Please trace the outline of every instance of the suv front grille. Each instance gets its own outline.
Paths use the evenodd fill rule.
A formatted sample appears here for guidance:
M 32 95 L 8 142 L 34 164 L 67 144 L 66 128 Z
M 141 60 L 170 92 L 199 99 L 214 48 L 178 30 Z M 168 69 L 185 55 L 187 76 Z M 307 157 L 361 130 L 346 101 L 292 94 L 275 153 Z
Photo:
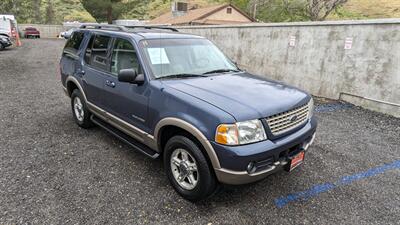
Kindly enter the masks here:
M 289 131 L 298 127 L 304 123 L 307 119 L 309 114 L 308 104 L 304 105 L 296 108 L 285 112 L 276 114 L 266 118 L 269 127 L 273 135 L 279 135 Z

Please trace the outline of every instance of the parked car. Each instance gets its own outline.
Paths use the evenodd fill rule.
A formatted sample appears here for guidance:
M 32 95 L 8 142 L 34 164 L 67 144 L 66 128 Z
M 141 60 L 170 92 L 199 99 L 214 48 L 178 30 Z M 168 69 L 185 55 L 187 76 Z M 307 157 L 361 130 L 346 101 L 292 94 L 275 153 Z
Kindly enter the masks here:
M 317 123 L 313 113 L 313 99 L 309 94 L 296 88 L 260 76 L 256 76 L 240 69 L 210 41 L 202 37 L 178 32 L 173 28 L 139 27 L 127 27 L 104 25 L 83 25 L 80 29 L 76 30 L 66 44 L 60 62 L 62 85 L 67 96 L 71 98 L 72 113 L 75 121 L 81 128 L 90 128 L 95 124 L 105 129 L 137 150 L 152 158 L 162 157 L 168 179 L 176 191 L 185 198 L 192 201 L 197 201 L 211 196 L 221 183 L 235 185 L 254 182 L 280 170 L 292 171 L 304 161 L 305 154 L 315 137 Z
M 0 50 L 2 50 L 12 45 L 12 43 L 9 37 L 5 35 L 0 34 Z
M 40 33 L 36 28 L 32 27 L 29 27 L 25 28 L 24 32 L 25 32 L 24 34 L 25 38 L 40 38 Z

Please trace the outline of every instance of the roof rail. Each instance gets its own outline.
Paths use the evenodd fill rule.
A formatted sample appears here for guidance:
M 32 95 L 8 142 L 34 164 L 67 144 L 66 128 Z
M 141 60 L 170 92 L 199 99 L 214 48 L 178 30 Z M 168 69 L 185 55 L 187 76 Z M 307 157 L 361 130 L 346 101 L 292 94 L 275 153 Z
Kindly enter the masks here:
M 123 26 L 107 24 L 89 23 L 85 23 L 80 26 L 80 28 L 85 29 L 97 29 L 114 30 L 123 31 L 127 31 L 127 29 Z
M 81 24 L 80 28 L 85 29 L 97 29 L 114 30 L 123 31 L 127 32 L 129 28 L 130 29 L 140 28 L 145 29 L 159 29 L 170 30 L 174 32 L 180 32 L 176 29 L 171 27 L 163 26 L 151 26 L 139 25 L 127 26 L 108 24 L 88 23 L 83 23 L 85 24 Z
M 163 26 L 152 26 L 138 25 L 135 25 L 131 26 L 125 26 L 123 27 L 130 28 L 134 28 L 132 29 L 136 28 L 151 29 L 161 29 L 170 30 L 175 32 L 179 32 L 176 28 Z

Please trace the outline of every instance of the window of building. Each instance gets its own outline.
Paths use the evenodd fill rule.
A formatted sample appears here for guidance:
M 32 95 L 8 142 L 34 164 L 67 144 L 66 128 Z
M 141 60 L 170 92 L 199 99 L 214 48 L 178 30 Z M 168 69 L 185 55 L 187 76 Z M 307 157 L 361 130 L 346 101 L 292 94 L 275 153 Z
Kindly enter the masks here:
M 227 8 L 227 14 L 232 14 L 232 8 Z

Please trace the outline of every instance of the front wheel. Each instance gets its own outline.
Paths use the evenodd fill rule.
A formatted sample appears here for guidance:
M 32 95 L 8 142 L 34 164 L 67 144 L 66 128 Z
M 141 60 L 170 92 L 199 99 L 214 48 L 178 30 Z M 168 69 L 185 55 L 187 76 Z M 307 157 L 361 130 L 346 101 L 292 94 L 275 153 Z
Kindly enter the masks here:
M 0 44 L 0 50 L 4 50 L 5 48 L 3 44 L 1 42 Z
M 212 172 L 207 160 L 198 146 L 192 140 L 187 137 L 178 135 L 171 138 L 166 144 L 164 152 L 164 166 L 170 183 L 179 194 L 186 199 L 192 201 L 198 201 L 211 196 L 216 190 L 218 185 L 214 173 Z

